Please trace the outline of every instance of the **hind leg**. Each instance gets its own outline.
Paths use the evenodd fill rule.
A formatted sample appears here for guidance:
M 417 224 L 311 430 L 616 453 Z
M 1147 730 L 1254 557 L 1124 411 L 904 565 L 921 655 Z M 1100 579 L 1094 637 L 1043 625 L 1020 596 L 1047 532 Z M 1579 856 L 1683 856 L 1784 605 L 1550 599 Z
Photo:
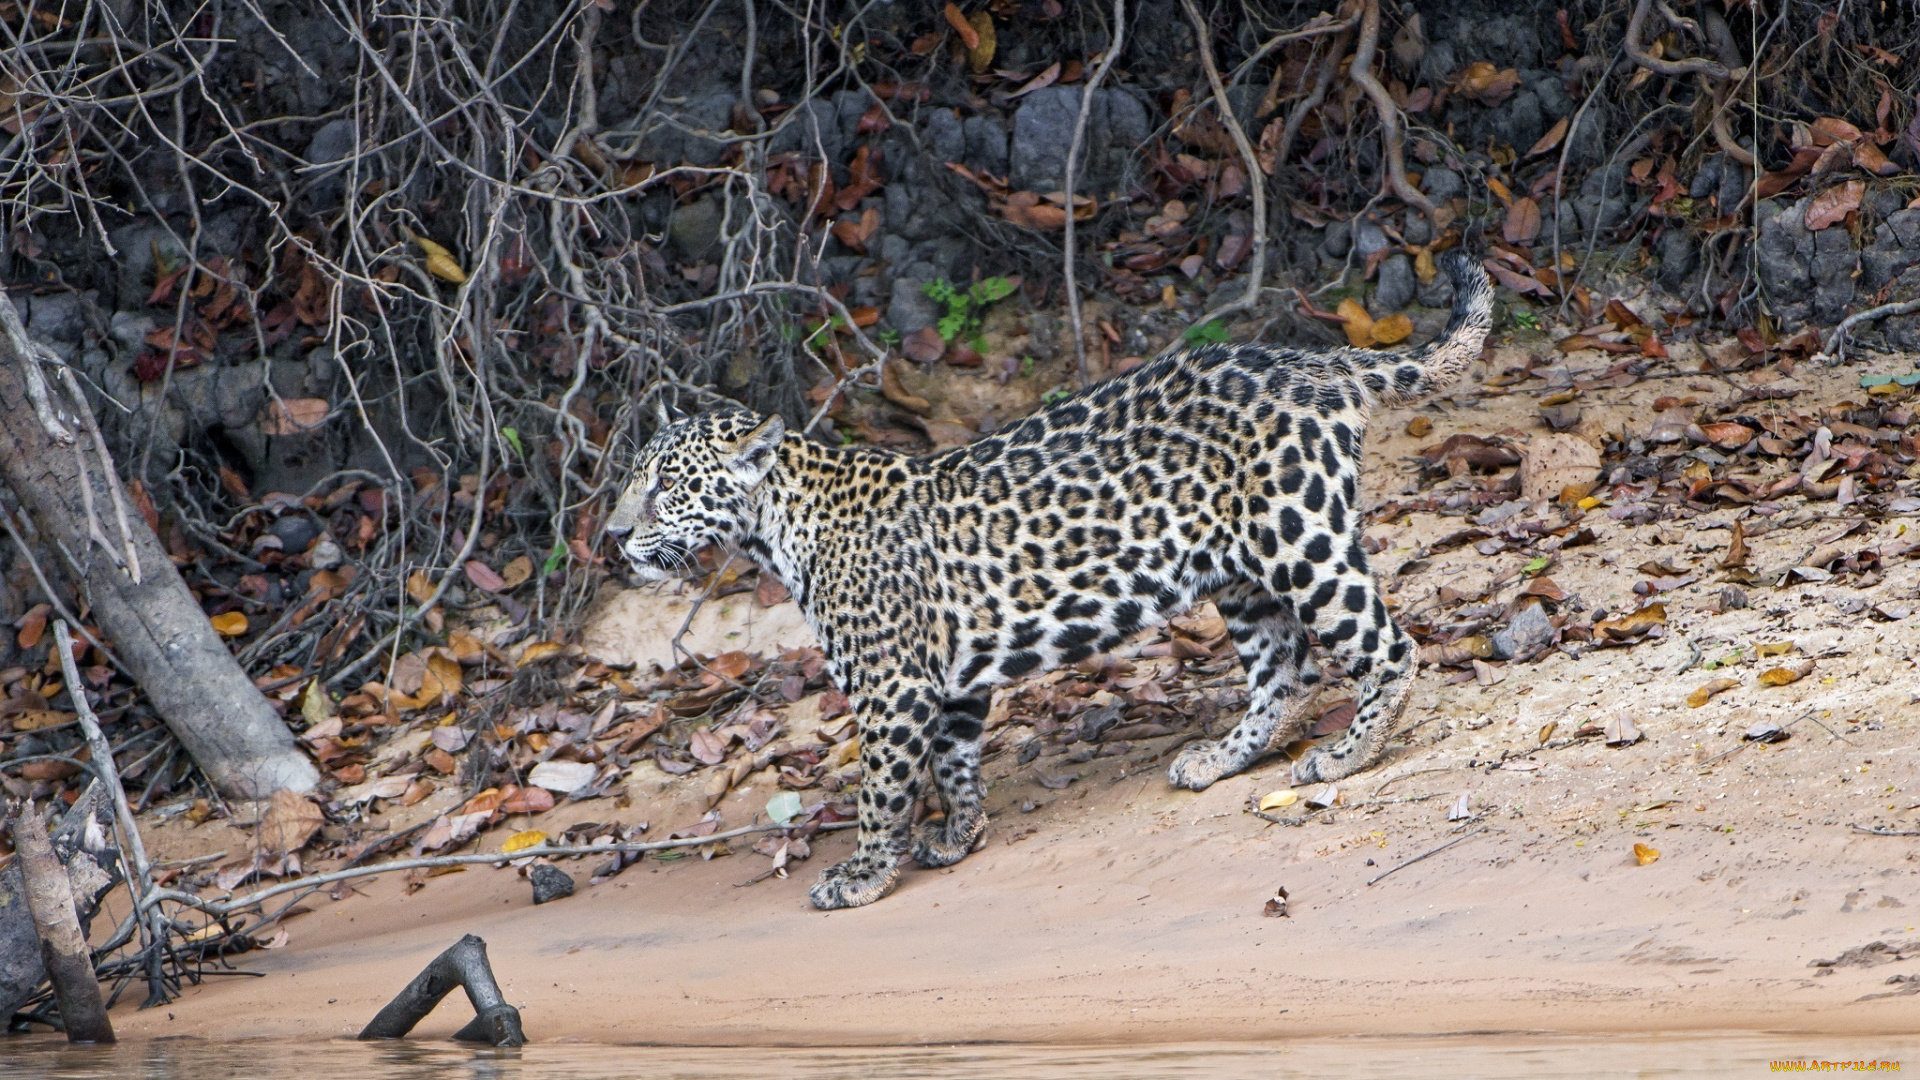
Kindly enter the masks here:
M 1384 753 L 1387 739 L 1394 733 L 1411 689 L 1412 642 L 1389 616 L 1370 575 L 1362 567 L 1350 569 L 1315 592 L 1316 608 L 1301 611 L 1302 619 L 1309 619 L 1319 640 L 1356 680 L 1356 711 L 1352 725 L 1331 746 L 1315 748 L 1292 767 L 1295 784 L 1340 779 L 1375 764 Z
M 931 747 L 930 773 L 945 815 L 921 824 L 911 845 L 914 858 L 921 866 L 930 868 L 954 865 L 973 851 L 985 831 L 986 823 L 980 779 L 979 742 L 989 702 L 984 695 L 946 700 Z
M 1306 709 L 1320 676 L 1312 661 L 1310 642 L 1289 601 L 1276 597 L 1254 582 L 1237 582 L 1220 589 L 1213 598 L 1228 626 L 1247 676 L 1251 695 L 1246 714 L 1228 735 L 1219 741 L 1190 743 L 1169 768 L 1169 781 L 1176 787 L 1200 791 L 1222 778 L 1242 772 L 1275 746 L 1283 746 L 1304 731 L 1307 721 Z

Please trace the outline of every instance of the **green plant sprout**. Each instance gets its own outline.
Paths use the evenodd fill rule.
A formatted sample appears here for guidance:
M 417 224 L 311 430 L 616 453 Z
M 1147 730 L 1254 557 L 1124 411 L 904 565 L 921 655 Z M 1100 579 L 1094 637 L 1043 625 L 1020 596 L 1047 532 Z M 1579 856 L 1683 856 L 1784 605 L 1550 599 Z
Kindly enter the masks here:
M 1230 339 L 1227 330 L 1222 320 L 1218 319 L 1190 326 L 1182 333 L 1182 341 L 1189 346 L 1198 346 L 1204 344 L 1218 344 L 1225 343 Z
M 964 337 L 977 352 L 985 352 L 985 344 L 980 336 L 981 318 L 985 308 L 1011 295 L 1016 289 L 1015 283 L 1006 277 L 989 277 L 976 282 L 963 291 L 943 279 L 937 279 L 922 286 L 922 291 L 928 298 L 946 306 L 947 312 L 936 323 L 936 330 L 946 345 Z

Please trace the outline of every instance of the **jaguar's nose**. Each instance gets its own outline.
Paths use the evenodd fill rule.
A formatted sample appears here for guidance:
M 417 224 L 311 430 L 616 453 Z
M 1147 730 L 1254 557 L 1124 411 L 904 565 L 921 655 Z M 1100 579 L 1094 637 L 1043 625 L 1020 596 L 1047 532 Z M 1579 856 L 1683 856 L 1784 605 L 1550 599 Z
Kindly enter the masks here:
M 609 524 L 604 528 L 607 535 L 617 540 L 623 539 L 633 531 L 630 525 Z

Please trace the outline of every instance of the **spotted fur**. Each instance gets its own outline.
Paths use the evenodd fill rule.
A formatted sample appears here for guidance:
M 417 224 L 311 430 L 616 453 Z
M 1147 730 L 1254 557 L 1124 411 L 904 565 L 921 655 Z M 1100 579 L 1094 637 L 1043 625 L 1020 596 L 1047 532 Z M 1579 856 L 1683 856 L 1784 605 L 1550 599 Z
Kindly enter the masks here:
M 608 526 L 638 576 L 657 577 L 685 566 L 692 551 L 711 543 L 740 549 L 780 576 L 823 643 L 834 679 L 850 697 L 861 735 L 860 841 L 853 856 L 826 870 L 809 895 L 821 909 L 869 904 L 892 889 L 903 853 L 932 868 L 957 863 L 985 831 L 978 746 L 994 686 L 1106 650 L 1210 595 L 1228 624 L 1252 691 L 1246 715 L 1223 740 L 1191 744 L 1169 768 L 1173 785 L 1199 791 L 1303 734 L 1310 691 L 1320 680 L 1310 645 L 1315 638 L 1357 682 L 1356 716 L 1345 734 L 1294 764 L 1295 782 L 1341 778 L 1378 760 L 1410 689 L 1411 644 L 1379 598 L 1362 545 L 1358 463 L 1372 405 L 1410 401 L 1450 384 L 1479 353 L 1489 326 L 1491 295 L 1484 273 L 1463 257 L 1448 260 L 1456 304 L 1443 338 L 1414 353 L 1211 345 L 1160 358 L 1048 407 L 966 446 L 919 458 L 870 447 L 828 448 L 784 431 L 782 421 L 734 407 L 670 424 L 647 444 Z M 911 834 L 911 815 L 928 777 L 946 812 Z

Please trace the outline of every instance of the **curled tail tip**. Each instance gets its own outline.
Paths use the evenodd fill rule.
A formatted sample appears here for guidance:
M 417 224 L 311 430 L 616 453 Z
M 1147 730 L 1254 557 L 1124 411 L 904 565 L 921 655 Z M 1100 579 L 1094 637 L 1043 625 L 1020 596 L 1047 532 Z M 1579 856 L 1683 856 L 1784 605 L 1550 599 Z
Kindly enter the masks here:
M 1477 261 L 1463 251 L 1457 249 L 1441 256 L 1441 266 L 1447 273 L 1454 290 L 1453 313 L 1454 319 L 1484 322 L 1490 319 L 1493 295 L 1491 278 Z

